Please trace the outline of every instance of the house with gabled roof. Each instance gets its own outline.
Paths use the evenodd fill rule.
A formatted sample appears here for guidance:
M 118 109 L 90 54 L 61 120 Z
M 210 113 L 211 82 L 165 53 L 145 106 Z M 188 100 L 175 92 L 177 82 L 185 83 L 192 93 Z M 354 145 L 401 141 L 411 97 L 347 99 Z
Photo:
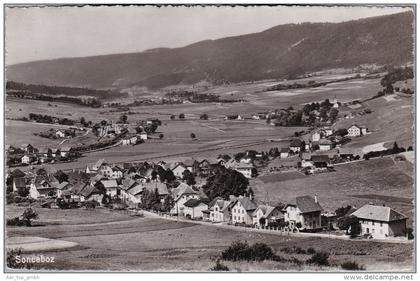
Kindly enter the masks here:
M 19 192 L 17 191 L 21 190 L 27 189 L 27 181 L 25 177 L 13 177 L 13 181 L 12 186 L 13 188 L 13 192 Z
M 370 235 L 374 238 L 381 239 L 398 236 L 405 236 L 407 232 L 406 229 L 406 225 L 407 217 L 403 214 L 389 207 L 385 206 L 381 206 L 369 204 L 366 204 L 352 213 L 351 215 L 357 217 L 361 226 L 361 235 Z
M 89 167 L 88 165 L 86 168 L 86 173 L 90 174 L 92 173 L 96 173 L 100 170 L 99 169 L 104 162 L 106 160 L 102 159 L 99 159 L 96 163 Z
M 199 194 L 195 191 L 193 190 L 191 186 L 187 185 L 186 183 L 182 183 L 178 185 L 178 187 L 173 189 L 172 192 L 172 196 L 174 200 L 175 203 L 173 208 L 171 209 L 170 213 L 173 214 L 183 215 L 184 205 L 184 203 L 188 201 L 190 199 L 199 199 Z
M 255 202 L 251 199 L 247 197 L 242 196 L 238 196 L 240 197 L 232 204 L 231 209 L 231 219 L 232 223 L 244 223 L 247 225 L 252 225 L 253 223 L 253 216 L 252 218 L 253 213 L 257 208 L 257 206 Z
M 207 210 L 208 209 L 208 205 L 201 200 L 199 199 L 192 198 L 190 199 L 184 203 L 183 214 L 183 215 L 192 219 L 202 219 L 203 217 L 203 211 Z
M 185 164 L 179 163 L 178 163 L 171 169 L 175 177 L 179 178 L 183 178 L 183 173 L 188 169 L 183 165 Z
M 289 150 L 295 153 L 297 153 L 301 151 L 302 143 L 303 142 L 299 139 L 292 139 L 290 143 Z
M 30 197 L 34 199 L 45 198 L 51 198 L 56 196 L 57 190 L 58 182 L 51 182 L 47 180 L 43 177 L 36 177 L 30 185 L 29 194 Z
M 269 225 L 269 223 L 276 222 L 280 220 L 284 220 L 284 216 L 280 209 L 276 207 L 267 205 L 259 205 L 252 215 L 253 219 L 253 223 L 254 225 L 259 227 L 263 226 L 265 227 Z
M 71 184 L 65 181 L 64 181 L 60 183 L 59 183 L 57 187 L 57 198 L 62 198 L 64 197 L 62 192 L 67 193 L 63 191 L 67 191 L 71 188 Z M 66 198 L 69 199 L 71 198 Z
M 120 195 L 120 189 L 116 179 L 104 179 L 99 182 L 104 186 L 104 187 L 106 191 L 106 194 L 112 198 L 117 197 Z
M 213 222 L 226 222 L 230 221 L 230 208 L 229 208 L 232 204 L 233 202 L 229 200 L 225 200 L 221 197 L 217 197 L 211 201 L 208 206 L 209 208 L 209 220 Z
M 311 230 L 321 229 L 321 213 L 323 209 L 318 201 L 317 196 L 313 197 L 309 196 L 300 196 L 295 198 L 286 205 L 283 210 L 285 214 L 285 222 L 288 222 L 291 228 L 297 227 L 298 223 L 301 225 L 300 229 Z
M 367 134 L 367 128 L 364 126 L 362 126 L 354 124 L 346 130 L 348 131 L 348 136 L 353 137 L 355 137 L 365 135 Z

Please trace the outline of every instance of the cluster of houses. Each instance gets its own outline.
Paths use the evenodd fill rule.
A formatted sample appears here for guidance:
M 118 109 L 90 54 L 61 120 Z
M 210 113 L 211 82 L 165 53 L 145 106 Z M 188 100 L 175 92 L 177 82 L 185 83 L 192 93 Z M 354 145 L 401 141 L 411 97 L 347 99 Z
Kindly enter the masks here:
M 68 159 L 75 156 L 75 151 L 70 147 L 65 146 L 58 148 L 53 148 L 44 147 L 36 148 L 29 144 L 25 144 L 20 147 L 22 148 L 18 148 L 11 146 L 7 147 L 6 150 L 8 155 L 17 155 L 20 159 L 20 163 L 23 165 L 37 164 L 48 163 L 56 161 L 60 161 L 64 159 Z
M 103 203 L 104 196 L 111 198 L 131 208 L 140 209 L 143 197 L 147 192 L 157 194 L 159 200 L 163 205 L 169 196 L 173 201 L 167 213 L 171 215 L 190 219 L 207 221 L 213 223 L 224 223 L 262 228 L 274 226 L 278 227 L 285 227 L 291 230 L 312 231 L 318 231 L 328 226 L 324 223 L 330 220 L 330 216 L 326 213 L 318 200 L 317 196 L 298 196 L 283 206 L 271 206 L 267 204 L 259 204 L 254 200 L 252 195 L 231 196 L 227 198 L 217 197 L 210 201 L 201 189 L 180 180 L 177 186 L 171 186 L 159 179 L 159 175 L 153 174 L 157 166 L 170 169 L 177 178 L 181 179 L 183 174 L 181 170 L 186 169 L 192 172 L 198 170 L 205 173 L 212 165 L 208 160 L 169 164 L 162 161 L 158 163 L 136 166 L 125 164 L 121 167 L 107 163 L 102 159 L 91 166 L 87 166 L 85 172 L 74 171 L 67 174 L 68 180 L 60 182 L 55 176 L 43 174 L 39 175 L 29 172 L 25 173 L 17 169 L 10 172 L 13 181 L 12 185 L 15 192 L 22 188 L 29 189 L 29 194 L 31 198 L 47 202 L 55 202 L 59 199 L 65 202 L 86 202 L 93 201 L 98 204 Z M 406 216 L 388 207 L 368 204 L 358 209 L 352 209 L 350 214 L 359 219 L 361 234 L 380 239 L 396 236 L 404 236 L 406 232 Z
M 126 124 L 112 123 L 114 124 L 98 124 L 95 129 L 95 133 L 98 137 L 103 138 L 114 138 L 122 134 L 121 141 L 121 145 L 135 145 L 141 143 L 149 138 L 148 134 L 145 131 L 139 132 L 134 128 L 130 127 Z

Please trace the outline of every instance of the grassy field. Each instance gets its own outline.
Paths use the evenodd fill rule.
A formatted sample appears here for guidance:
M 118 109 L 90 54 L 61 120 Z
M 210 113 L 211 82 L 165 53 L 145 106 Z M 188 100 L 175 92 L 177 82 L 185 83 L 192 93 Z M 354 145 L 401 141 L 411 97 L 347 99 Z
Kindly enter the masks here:
M 19 228 L 7 228 L 7 237 L 40 237 L 77 243 L 78 247 L 60 251 L 49 251 L 48 255 L 55 257 L 56 262 L 43 269 L 80 270 L 145 271 L 206 271 L 214 265 L 214 261 L 226 247 L 230 245 L 232 241 L 245 240 L 250 243 L 261 242 L 267 243 L 280 255 L 289 258 L 293 256 L 303 261 L 309 258 L 309 255 L 286 254 L 280 250 L 286 247 L 298 246 L 305 249 L 312 247 L 319 251 L 326 251 L 331 253 L 330 259 L 333 266 L 328 268 L 321 268 L 313 266 L 306 266 L 299 267 L 289 263 L 264 262 L 252 263 L 239 262 L 235 263 L 226 263 L 232 271 L 271 271 L 285 270 L 292 271 L 339 270 L 339 264 L 344 261 L 353 260 L 366 265 L 368 270 L 412 270 L 412 244 L 403 244 L 381 243 L 362 241 L 352 241 L 306 237 L 281 236 L 269 234 L 263 234 L 240 230 L 234 230 L 183 222 L 170 221 L 152 218 L 139 218 L 116 222 L 101 222 L 85 225 L 76 224 L 78 218 L 74 217 L 76 222 L 65 225 L 53 225 L 41 227 Z M 41 215 L 40 220 L 44 216 L 49 216 L 46 212 L 55 212 L 54 217 L 63 214 L 61 210 L 48 210 Z M 90 216 L 95 219 L 98 210 L 94 210 Z

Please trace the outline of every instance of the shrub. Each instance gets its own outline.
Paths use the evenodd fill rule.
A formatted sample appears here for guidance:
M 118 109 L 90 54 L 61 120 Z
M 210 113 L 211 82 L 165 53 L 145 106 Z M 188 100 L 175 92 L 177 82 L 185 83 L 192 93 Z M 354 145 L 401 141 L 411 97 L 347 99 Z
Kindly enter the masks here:
M 250 257 L 249 252 L 249 246 L 247 242 L 235 241 L 234 240 L 229 248 L 222 252 L 222 259 L 227 260 L 235 261 L 244 260 L 249 260 Z
M 316 252 L 317 251 L 313 248 L 311 247 L 307 249 L 307 253 L 310 254 L 315 254 Z
M 216 261 L 216 265 L 213 267 L 209 269 L 212 271 L 229 271 L 229 268 L 225 265 L 221 263 L 219 259 Z
M 250 247 L 250 249 L 251 259 L 255 261 L 272 260 L 274 260 L 273 259 L 275 255 L 272 249 L 267 245 L 263 243 L 256 243 Z
M 307 263 L 312 264 L 318 265 L 321 266 L 328 266 L 329 264 L 329 254 L 325 252 L 318 252 L 314 254 L 313 254 L 311 258 L 307 260 Z
M 38 214 L 31 208 L 27 208 L 22 215 L 22 220 L 25 221 L 26 225 L 27 226 L 31 226 L 31 220 L 36 219 L 38 218 Z
M 8 226 L 25 226 L 26 224 L 22 219 L 21 221 L 19 217 L 15 217 L 11 219 L 7 219 L 6 224 Z
M 353 261 L 347 261 L 341 264 L 341 268 L 345 270 L 365 270 L 365 267 L 363 265 L 359 265 L 357 262 Z
M 27 263 L 17 262 L 17 256 L 21 256 L 22 254 L 22 252 L 20 248 L 18 249 L 7 251 L 7 267 L 10 268 L 15 268 L 13 269 L 22 268 L 30 269 L 35 265 L 32 263 Z

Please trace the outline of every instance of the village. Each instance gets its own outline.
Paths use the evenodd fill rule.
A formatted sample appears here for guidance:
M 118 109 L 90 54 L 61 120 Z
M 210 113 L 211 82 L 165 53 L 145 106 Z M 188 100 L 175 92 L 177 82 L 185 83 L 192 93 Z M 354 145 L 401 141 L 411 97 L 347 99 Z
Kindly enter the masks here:
M 193 158 L 177 162 L 164 162 L 108 163 L 103 159 L 86 166 L 84 170 L 59 171 L 50 174 L 43 168 L 33 168 L 25 172 L 17 169 L 7 171 L 7 204 L 29 202 L 44 208 L 60 209 L 79 208 L 109 208 L 119 210 L 129 210 L 136 214 L 140 212 L 152 212 L 169 219 L 209 222 L 208 226 L 221 225 L 228 225 L 248 228 L 269 230 L 282 233 L 316 233 L 330 238 L 332 233 L 338 236 L 346 235 L 353 238 L 387 240 L 412 238 L 412 233 L 407 225 L 407 216 L 385 205 L 366 204 L 362 206 L 344 206 L 334 212 L 324 210 L 329 202 L 319 202 L 317 195 L 309 193 L 304 196 L 298 196 L 290 202 L 279 202 L 276 206 L 254 201 L 254 192 L 248 185 L 248 180 L 257 177 L 266 167 L 268 162 L 277 160 L 293 164 L 285 170 L 296 169 L 307 175 L 334 171 L 334 165 L 338 163 L 348 163 L 361 160 L 360 156 L 341 152 L 336 148 L 334 131 L 327 126 L 313 132 L 307 142 L 299 138 L 292 139 L 288 148 L 274 148 L 267 152 L 246 151 L 233 156 L 221 155 L 216 158 Z M 367 133 L 366 128 L 353 124 L 348 130 L 348 137 L 359 137 Z M 32 146 L 26 146 L 25 155 L 35 152 Z M 55 152 L 65 158 L 67 150 Z M 391 153 L 400 153 L 400 149 Z

